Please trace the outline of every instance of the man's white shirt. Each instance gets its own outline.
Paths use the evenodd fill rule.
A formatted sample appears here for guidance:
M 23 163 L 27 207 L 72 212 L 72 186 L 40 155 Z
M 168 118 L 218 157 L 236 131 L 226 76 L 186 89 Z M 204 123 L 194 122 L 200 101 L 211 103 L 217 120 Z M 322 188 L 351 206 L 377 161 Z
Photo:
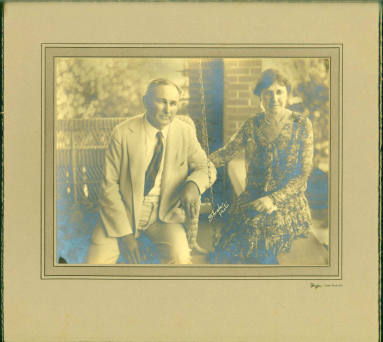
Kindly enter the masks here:
M 166 145 L 167 136 L 169 128 L 169 124 L 161 130 L 160 130 L 151 125 L 146 118 L 146 113 L 143 118 L 143 121 L 145 133 L 145 169 L 146 171 L 154 154 L 154 150 L 158 140 L 157 135 L 156 137 L 157 132 L 161 131 L 163 138 L 163 151 L 162 158 L 157 176 L 153 187 L 147 195 L 148 196 L 159 196 L 160 192 L 161 182 L 164 164 Z

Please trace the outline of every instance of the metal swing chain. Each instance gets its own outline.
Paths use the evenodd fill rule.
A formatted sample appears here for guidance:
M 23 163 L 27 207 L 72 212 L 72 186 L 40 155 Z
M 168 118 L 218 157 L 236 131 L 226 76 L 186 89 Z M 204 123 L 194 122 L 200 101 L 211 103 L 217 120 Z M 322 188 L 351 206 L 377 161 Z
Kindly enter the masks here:
M 207 154 L 208 157 L 210 153 L 209 150 L 208 136 L 207 125 L 207 116 L 206 111 L 205 94 L 203 76 L 203 69 L 202 60 L 200 57 L 199 62 L 199 77 L 200 87 L 201 109 L 203 122 L 202 133 L 202 138 L 205 150 Z M 210 161 L 208 161 L 208 176 L 209 184 L 210 198 L 212 203 L 212 207 L 214 211 L 215 206 L 214 201 L 214 196 L 212 186 Z
M 195 218 L 187 218 L 186 227 L 187 238 L 189 243 L 189 247 L 196 250 L 202 254 L 208 254 L 208 251 L 200 247 L 197 241 L 198 230 L 199 220 L 199 207 L 198 212 Z M 209 155 L 208 135 L 207 128 L 206 110 L 205 103 L 204 88 L 202 70 L 202 61 L 200 58 L 199 69 L 200 93 L 201 97 L 202 123 L 202 142 L 205 148 L 207 155 Z M 214 200 L 212 186 L 211 171 L 210 162 L 208 159 L 208 177 L 210 192 L 210 198 L 212 207 L 214 208 Z

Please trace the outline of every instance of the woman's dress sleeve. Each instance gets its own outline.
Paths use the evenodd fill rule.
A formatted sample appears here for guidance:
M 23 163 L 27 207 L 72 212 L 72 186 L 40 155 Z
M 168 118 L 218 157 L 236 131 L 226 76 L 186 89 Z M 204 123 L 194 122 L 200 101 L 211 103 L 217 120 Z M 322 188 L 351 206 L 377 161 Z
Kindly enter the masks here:
M 300 159 L 298 166 L 293 178 L 292 178 L 280 189 L 274 192 L 270 196 L 276 205 L 280 204 L 289 198 L 289 197 L 305 191 L 307 187 L 307 181 L 312 169 L 313 163 L 313 134 L 311 121 L 306 117 L 303 122 L 302 132 L 301 137 L 301 152 L 299 157 Z
M 215 153 L 210 154 L 209 158 L 214 164 L 217 168 L 224 166 L 224 164 L 232 160 L 242 149 L 245 145 L 251 130 L 251 121 L 247 120 L 235 134 L 231 138 L 226 144 L 226 145 L 214 152 Z

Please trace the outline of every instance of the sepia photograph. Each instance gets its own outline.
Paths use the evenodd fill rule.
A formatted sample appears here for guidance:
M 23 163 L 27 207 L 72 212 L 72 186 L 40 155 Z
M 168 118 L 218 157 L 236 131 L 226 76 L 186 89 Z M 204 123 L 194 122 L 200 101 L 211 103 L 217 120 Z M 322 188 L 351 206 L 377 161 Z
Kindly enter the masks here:
M 117 264 L 246 265 L 329 266 L 329 183 L 330 153 L 330 58 L 242 58 L 228 57 L 214 58 L 56 57 L 54 63 L 56 167 L 56 209 L 55 256 L 57 264 L 113 265 Z
M 4 6 L 4 146 L 3 311 L 3 334 L 6 341 L 47 341 L 212 342 L 295 341 L 377 342 L 379 333 L 380 248 L 379 165 L 379 71 L 380 5 L 371 3 L 217 2 L 167 2 L 153 2 L 7 2 Z

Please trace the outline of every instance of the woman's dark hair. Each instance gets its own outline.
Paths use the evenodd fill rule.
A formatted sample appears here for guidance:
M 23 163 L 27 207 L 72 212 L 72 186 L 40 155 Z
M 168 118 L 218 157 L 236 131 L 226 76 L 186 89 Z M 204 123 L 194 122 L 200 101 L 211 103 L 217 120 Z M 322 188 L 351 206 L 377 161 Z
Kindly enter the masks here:
M 287 90 L 287 93 L 290 93 L 291 86 L 290 83 L 286 77 L 281 74 L 278 70 L 274 69 L 268 69 L 263 72 L 262 73 L 260 78 L 253 91 L 254 94 L 260 97 L 262 90 L 269 88 L 274 82 L 285 86 Z

